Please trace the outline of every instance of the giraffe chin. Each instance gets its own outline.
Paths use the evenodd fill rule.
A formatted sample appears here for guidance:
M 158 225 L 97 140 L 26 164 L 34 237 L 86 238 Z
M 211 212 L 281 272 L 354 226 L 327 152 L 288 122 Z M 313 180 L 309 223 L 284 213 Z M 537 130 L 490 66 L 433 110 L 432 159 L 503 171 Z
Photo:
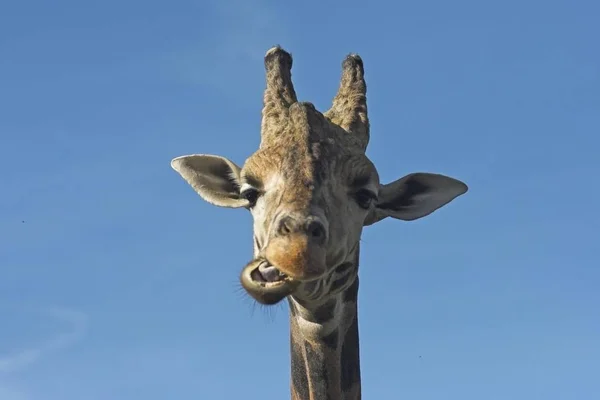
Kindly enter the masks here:
M 293 293 L 301 282 L 295 280 L 280 271 L 266 260 L 259 257 L 247 264 L 242 271 L 240 278 L 240 282 L 248 294 L 258 302 L 265 305 L 274 305 Z

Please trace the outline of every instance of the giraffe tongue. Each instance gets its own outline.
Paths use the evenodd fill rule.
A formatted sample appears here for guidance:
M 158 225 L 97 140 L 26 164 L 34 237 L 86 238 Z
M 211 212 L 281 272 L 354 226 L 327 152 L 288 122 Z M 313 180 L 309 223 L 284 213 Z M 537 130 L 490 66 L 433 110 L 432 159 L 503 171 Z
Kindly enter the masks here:
M 265 281 L 270 282 L 274 282 L 282 280 L 282 276 L 277 268 L 266 263 L 262 263 L 258 268 L 258 271 L 261 276 Z

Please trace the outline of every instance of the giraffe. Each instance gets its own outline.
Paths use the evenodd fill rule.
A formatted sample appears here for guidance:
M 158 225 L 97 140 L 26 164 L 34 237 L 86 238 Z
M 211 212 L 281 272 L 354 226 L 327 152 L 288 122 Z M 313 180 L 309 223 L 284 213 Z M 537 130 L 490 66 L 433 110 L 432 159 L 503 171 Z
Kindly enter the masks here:
M 240 281 L 245 291 L 259 303 L 271 306 L 287 298 L 290 318 L 291 396 L 292 400 L 355 400 L 361 398 L 361 388 L 357 305 L 359 284 L 358 272 L 361 229 L 388 217 L 408 221 L 425 217 L 468 191 L 467 185 L 451 177 L 429 173 L 412 173 L 388 184 L 381 184 L 376 167 L 365 154 L 370 136 L 363 62 L 357 54 L 349 54 L 342 63 L 342 75 L 338 91 L 329 110 L 321 114 L 310 102 L 298 102 L 291 78 L 292 55 L 277 45 L 267 51 L 264 59 L 266 74 L 259 149 L 250 156 L 241 167 L 224 157 L 204 154 L 186 155 L 173 159 L 171 165 L 204 200 L 216 206 L 248 209 L 253 216 L 254 258 L 241 270 Z

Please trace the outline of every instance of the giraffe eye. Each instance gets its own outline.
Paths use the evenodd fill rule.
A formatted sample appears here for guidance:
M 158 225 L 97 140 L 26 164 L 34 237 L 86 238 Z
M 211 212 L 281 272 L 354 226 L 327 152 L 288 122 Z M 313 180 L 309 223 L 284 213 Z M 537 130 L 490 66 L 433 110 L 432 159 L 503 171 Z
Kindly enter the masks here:
M 364 210 L 369 209 L 373 201 L 376 197 L 376 195 L 372 192 L 371 191 L 366 189 L 363 189 L 358 191 L 355 195 L 355 199 L 360 208 L 366 209 Z
M 248 200 L 249 204 L 249 208 L 253 208 L 256 203 L 260 194 L 259 191 L 253 188 L 248 188 L 241 192 L 240 196 L 245 199 Z

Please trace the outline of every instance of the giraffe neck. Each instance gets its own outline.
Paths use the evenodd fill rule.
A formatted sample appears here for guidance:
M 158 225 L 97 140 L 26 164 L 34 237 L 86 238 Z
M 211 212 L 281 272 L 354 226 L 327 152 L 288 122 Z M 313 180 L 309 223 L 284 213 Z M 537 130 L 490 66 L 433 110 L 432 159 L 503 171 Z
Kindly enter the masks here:
M 346 289 L 317 307 L 307 308 L 294 298 L 290 298 L 291 370 L 291 384 L 292 400 L 359 400 L 361 395 L 357 304 L 358 286 L 358 276 L 353 283 Z

